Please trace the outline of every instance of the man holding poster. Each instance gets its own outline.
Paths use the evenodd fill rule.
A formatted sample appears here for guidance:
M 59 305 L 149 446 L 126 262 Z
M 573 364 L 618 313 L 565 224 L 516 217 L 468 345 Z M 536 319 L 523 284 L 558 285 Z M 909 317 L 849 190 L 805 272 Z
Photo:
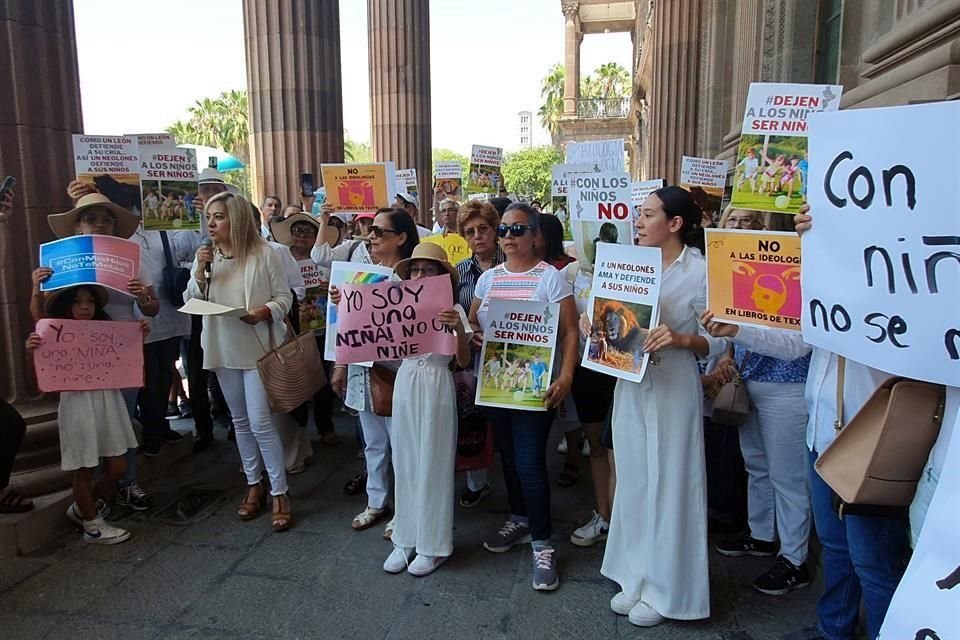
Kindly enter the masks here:
M 576 249 L 580 262 L 580 269 L 588 273 L 592 273 L 599 243 L 632 245 L 631 180 L 626 172 L 607 172 L 609 173 L 568 174 L 569 188 L 570 219 Z
M 535 234 L 539 226 L 539 213 L 524 203 L 515 203 L 507 206 L 497 231 L 506 261 L 484 272 L 477 281 L 470 311 L 470 323 L 485 335 L 495 319 L 493 301 L 510 300 L 509 308 L 518 309 L 518 300 L 539 304 L 533 312 L 512 311 L 517 317 L 505 320 L 510 327 L 503 330 L 517 334 L 512 342 L 536 343 L 540 347 L 551 345 L 555 340 L 544 327 L 554 322 L 561 347 L 562 369 L 553 382 L 543 381 L 547 386 L 540 404 L 549 410 L 561 404 L 569 391 L 576 362 L 578 342 L 576 308 L 570 286 L 561 272 L 539 259 L 534 250 Z M 533 541 L 533 588 L 537 590 L 555 590 L 559 585 L 556 556 L 551 542 L 550 485 L 546 467 L 546 444 L 552 422 L 552 412 L 500 407 L 488 409 L 488 414 L 500 452 L 511 515 L 503 526 L 484 540 L 484 547 L 494 553 L 506 552 L 515 545 Z M 506 355 L 505 359 L 512 372 L 502 382 L 521 392 L 524 400 L 523 382 L 541 368 L 535 356 L 543 363 L 547 354 L 541 351 L 529 353 L 529 368 Z M 502 366 L 499 376 L 508 375 Z

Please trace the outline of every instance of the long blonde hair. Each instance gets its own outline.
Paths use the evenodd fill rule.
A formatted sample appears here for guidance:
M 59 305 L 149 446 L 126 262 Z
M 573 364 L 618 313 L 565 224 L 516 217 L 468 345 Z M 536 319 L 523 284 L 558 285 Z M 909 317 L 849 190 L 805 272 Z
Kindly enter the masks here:
M 214 202 L 223 201 L 226 207 L 230 224 L 230 239 L 234 258 L 238 260 L 240 264 L 245 264 L 247 258 L 257 253 L 265 244 L 253 220 L 254 211 L 250 202 L 243 197 L 229 192 L 223 192 L 214 196 L 205 203 L 205 213 Z

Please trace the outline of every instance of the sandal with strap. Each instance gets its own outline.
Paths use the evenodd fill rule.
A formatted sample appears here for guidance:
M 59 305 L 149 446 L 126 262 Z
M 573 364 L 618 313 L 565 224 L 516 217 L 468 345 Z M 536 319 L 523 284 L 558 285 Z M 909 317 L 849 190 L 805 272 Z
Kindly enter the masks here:
M 280 511 L 273 510 L 271 521 L 271 525 L 274 532 L 280 532 L 287 531 L 292 525 L 292 519 L 289 498 L 287 494 L 273 496 L 274 502 L 274 509 L 280 508 Z M 286 501 L 286 510 L 283 512 L 283 501 Z
M 244 521 L 248 521 L 256 518 L 263 506 L 265 506 L 266 496 L 266 491 L 261 482 L 254 485 L 249 485 L 244 500 L 239 507 L 237 513 L 240 519 Z M 256 488 L 257 494 L 255 501 L 250 499 L 251 490 Z
M 349 480 L 345 485 L 343 489 L 343 495 L 356 495 L 366 490 L 367 473 L 361 472 Z
M 579 468 L 575 465 L 567 463 L 563 467 L 563 471 L 557 481 L 558 485 L 563 488 L 571 487 L 577 483 L 580 477 Z
M 329 447 L 334 447 L 338 445 L 340 441 L 338 436 L 332 431 L 328 431 L 321 434 L 320 438 L 322 445 Z
M 359 531 L 364 530 L 370 527 L 386 515 L 388 510 L 385 508 L 379 509 L 375 509 L 368 506 L 364 511 L 357 515 L 353 520 L 351 525 L 354 530 Z
M 14 489 L 8 489 L 0 500 L 0 514 L 12 514 L 23 513 L 31 510 L 34 506 L 33 502 Z

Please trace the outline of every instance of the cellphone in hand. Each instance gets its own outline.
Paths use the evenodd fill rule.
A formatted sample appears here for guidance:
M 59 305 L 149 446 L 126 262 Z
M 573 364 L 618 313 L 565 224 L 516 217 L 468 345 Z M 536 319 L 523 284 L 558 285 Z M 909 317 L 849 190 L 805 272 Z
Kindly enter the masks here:
M 306 197 L 310 197 L 314 195 L 315 190 L 313 177 L 312 173 L 302 173 L 300 178 L 301 190 L 301 194 Z
M 0 186 L 0 198 L 4 195 L 9 191 L 13 190 L 16 184 L 16 180 L 13 176 L 7 175 Z
M 208 159 L 208 168 L 218 169 L 218 159 L 215 155 L 211 155 Z

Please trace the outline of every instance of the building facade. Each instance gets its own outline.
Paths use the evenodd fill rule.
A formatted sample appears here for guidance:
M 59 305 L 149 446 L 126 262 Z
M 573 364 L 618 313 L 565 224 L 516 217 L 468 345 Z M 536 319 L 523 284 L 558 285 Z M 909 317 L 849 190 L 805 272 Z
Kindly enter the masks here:
M 532 130 L 533 122 L 533 115 L 531 111 L 520 111 L 518 114 L 518 149 L 529 149 L 533 147 L 533 134 Z

